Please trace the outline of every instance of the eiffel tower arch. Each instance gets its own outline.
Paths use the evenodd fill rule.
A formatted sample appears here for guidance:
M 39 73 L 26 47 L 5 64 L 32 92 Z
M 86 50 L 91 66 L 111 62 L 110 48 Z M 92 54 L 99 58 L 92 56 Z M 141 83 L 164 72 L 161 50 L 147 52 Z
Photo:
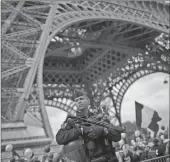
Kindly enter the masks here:
M 4 146 L 8 143 L 12 143 L 17 147 L 31 146 L 39 144 L 44 145 L 51 142 L 53 136 L 45 106 L 45 100 L 49 98 L 45 94 L 48 84 L 54 85 L 55 84 L 59 85 L 63 84 L 72 86 L 75 85 L 84 86 L 84 89 L 89 91 L 93 84 L 100 79 L 104 79 L 111 76 L 114 81 L 113 87 L 114 111 L 115 116 L 121 124 L 120 108 L 123 96 L 130 85 L 139 78 L 150 73 L 159 71 L 169 73 L 168 62 L 168 49 L 155 42 L 155 38 L 159 37 L 162 32 L 165 36 L 169 31 L 169 4 L 155 0 L 137 1 L 139 0 L 129 1 L 105 0 L 101 1 L 97 0 L 91 1 L 75 0 L 62 1 L 44 0 L 2 0 L 2 15 L 2 57 L 2 87 L 1 91 L 2 95 L 1 113 L 2 127 L 2 145 Z M 23 122 L 24 116 L 28 113 L 34 114 L 35 118 L 41 122 L 44 131 L 44 135 L 40 137 L 30 135 L 26 135 L 27 129 Z M 22 129 L 24 136 L 15 135 L 10 138 L 5 138 L 12 132 L 20 132 Z M 72 89 L 67 88 L 69 93 L 64 96 L 69 99 Z M 64 111 L 72 111 L 70 106 Z M 57 95 L 62 98 L 63 93 Z M 65 92 L 66 89 L 59 87 Z M 56 104 L 61 102 L 54 102 Z

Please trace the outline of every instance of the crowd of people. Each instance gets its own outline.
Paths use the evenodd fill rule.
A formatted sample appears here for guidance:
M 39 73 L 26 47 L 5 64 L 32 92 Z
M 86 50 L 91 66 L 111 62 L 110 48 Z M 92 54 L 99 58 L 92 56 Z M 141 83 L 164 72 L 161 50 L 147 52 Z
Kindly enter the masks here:
M 162 132 L 157 135 L 158 136 L 153 136 L 149 131 L 147 135 L 142 134 L 138 129 L 134 134 L 134 138 L 129 141 L 128 136 L 125 135 L 127 134 L 122 134 L 122 138 L 117 146 L 115 144 L 115 146 L 117 150 L 116 152 L 119 162 L 136 162 L 154 158 L 159 157 L 165 156 L 169 154 L 170 148 L 168 136 L 167 132 Z M 169 162 L 168 159 L 166 160 Z

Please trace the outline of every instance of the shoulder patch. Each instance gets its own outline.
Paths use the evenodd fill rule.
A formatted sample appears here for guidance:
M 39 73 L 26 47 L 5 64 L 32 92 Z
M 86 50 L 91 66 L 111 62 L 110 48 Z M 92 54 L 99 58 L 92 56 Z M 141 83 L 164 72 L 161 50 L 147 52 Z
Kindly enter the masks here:
M 66 128 L 67 124 L 68 123 L 63 123 L 61 126 L 62 129 Z
M 73 124 L 66 122 L 67 123 L 63 123 L 61 126 L 61 129 L 68 129 L 68 130 L 73 128 Z

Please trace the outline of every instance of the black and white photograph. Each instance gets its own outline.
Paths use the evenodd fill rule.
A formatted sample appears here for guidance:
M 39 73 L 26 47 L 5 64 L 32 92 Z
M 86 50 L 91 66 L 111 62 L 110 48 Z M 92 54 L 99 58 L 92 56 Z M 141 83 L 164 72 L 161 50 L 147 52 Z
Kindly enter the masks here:
M 170 162 L 170 87 L 170 0 L 0 0 L 1 8 L 1 56 L 1 127 L 1 162 L 7 162 Z

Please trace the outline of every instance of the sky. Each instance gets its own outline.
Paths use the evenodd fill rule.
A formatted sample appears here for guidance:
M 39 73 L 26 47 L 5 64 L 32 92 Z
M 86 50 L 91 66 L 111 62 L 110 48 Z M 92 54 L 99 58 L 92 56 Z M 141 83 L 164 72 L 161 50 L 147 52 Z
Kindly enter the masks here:
M 155 73 L 146 76 L 138 80 L 130 86 L 124 97 L 122 104 L 121 111 L 122 118 L 122 122 L 129 121 L 135 121 L 135 101 L 137 101 L 145 105 L 146 106 L 151 108 L 157 111 L 160 117 L 162 117 L 162 121 L 161 121 L 157 123 L 161 126 L 163 125 L 167 127 L 169 125 L 169 78 L 167 74 L 161 73 Z M 56 132 L 60 129 L 61 125 L 65 119 L 67 114 L 63 111 L 56 108 L 50 107 L 46 107 L 50 122 L 54 135 L 55 137 Z M 167 77 L 168 83 L 166 84 L 163 83 L 163 82 L 166 76 Z
M 159 115 L 162 119 L 163 120 L 157 123 L 160 125 L 168 126 L 169 124 L 169 79 L 168 74 L 160 73 L 155 73 L 144 77 L 138 80 L 133 84 L 131 86 L 126 93 L 123 100 L 121 110 L 122 118 L 122 122 L 126 121 L 130 119 L 130 121 L 135 121 L 135 101 L 136 101 L 148 107 L 153 109 L 158 112 Z M 165 77 L 168 82 L 167 84 L 162 83 L 164 82 Z

